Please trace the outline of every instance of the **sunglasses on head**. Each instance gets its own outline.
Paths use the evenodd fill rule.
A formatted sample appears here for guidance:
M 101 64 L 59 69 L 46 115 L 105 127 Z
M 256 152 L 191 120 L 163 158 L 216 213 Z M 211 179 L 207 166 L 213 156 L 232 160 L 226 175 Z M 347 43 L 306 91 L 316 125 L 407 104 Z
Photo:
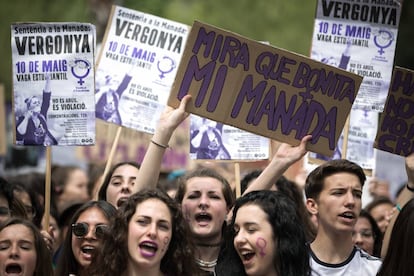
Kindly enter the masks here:
M 89 225 L 86 223 L 80 222 L 82 223 L 78 223 L 72 224 L 72 231 L 74 235 L 78 238 L 82 238 L 86 236 L 89 230 Z M 104 225 L 103 224 L 99 225 L 96 225 L 95 228 L 95 236 L 100 239 L 103 238 L 104 234 L 108 231 L 108 225 Z

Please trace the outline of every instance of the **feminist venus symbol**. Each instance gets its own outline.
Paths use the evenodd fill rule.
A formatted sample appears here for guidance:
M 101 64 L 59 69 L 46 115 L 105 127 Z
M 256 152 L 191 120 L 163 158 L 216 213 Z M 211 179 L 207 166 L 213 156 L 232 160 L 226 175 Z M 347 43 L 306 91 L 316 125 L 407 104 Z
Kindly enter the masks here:
M 266 255 L 265 250 L 265 249 L 267 245 L 267 244 L 266 240 L 262 238 L 258 238 L 256 241 L 256 245 L 260 250 L 259 254 L 263 257 Z
M 81 85 L 86 81 L 83 81 L 83 79 L 89 74 L 90 70 L 90 65 L 88 61 L 80 59 L 76 59 L 74 62 L 74 63 L 71 68 L 72 75 L 79 79 L 78 83 Z M 80 69 L 85 69 L 86 67 L 86 71 L 84 75 L 79 75 L 75 73 L 75 67 L 82 68 Z M 84 63 L 79 65 L 78 64 L 78 63 Z

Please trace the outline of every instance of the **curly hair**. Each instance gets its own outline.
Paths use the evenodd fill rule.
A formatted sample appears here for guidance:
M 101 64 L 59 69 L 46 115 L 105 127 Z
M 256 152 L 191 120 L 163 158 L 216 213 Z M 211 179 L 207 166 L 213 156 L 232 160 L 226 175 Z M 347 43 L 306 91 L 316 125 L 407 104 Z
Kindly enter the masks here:
M 230 227 L 230 231 L 233 231 L 233 241 L 235 236 L 233 228 L 237 214 L 240 208 L 245 205 L 256 205 L 262 209 L 267 215 L 268 221 L 272 227 L 276 246 L 275 258 L 273 263 L 278 275 L 291 276 L 306 275 L 310 275 L 309 254 L 306 245 L 307 240 L 305 234 L 304 227 L 294 203 L 288 196 L 276 191 L 262 190 L 260 191 L 253 191 L 243 196 L 236 200 Z
M 32 233 L 34 238 L 34 244 L 36 252 L 36 262 L 35 271 L 33 276 L 42 275 L 40 276 L 47 275 L 53 275 L 52 259 L 51 258 L 50 252 L 47 248 L 46 244 L 43 239 L 43 237 L 37 227 L 29 220 L 20 218 L 12 217 L 0 225 L 0 232 L 6 228 L 13 225 L 22 225 L 29 229 Z
M 92 273 L 99 275 L 120 275 L 126 270 L 129 256 L 127 247 L 128 231 L 129 222 L 135 213 L 138 205 L 149 199 L 157 199 L 164 203 L 168 208 L 171 214 L 172 230 L 172 237 L 168 248 L 161 261 L 160 269 L 164 273 L 170 275 L 194 275 L 197 268 L 193 257 L 194 247 L 192 243 L 189 239 L 189 232 L 187 224 L 180 209 L 179 205 L 164 192 L 158 189 L 150 189 L 141 191 L 130 196 L 128 200 L 118 209 L 118 212 L 111 223 L 110 229 L 105 237 L 101 252 L 97 255 L 92 268 Z

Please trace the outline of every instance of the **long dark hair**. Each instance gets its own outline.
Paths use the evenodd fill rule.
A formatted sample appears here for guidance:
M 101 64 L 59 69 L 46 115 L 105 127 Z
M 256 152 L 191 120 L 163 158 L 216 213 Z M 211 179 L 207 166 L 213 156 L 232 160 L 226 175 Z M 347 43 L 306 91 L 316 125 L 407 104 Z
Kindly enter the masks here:
M 236 200 L 231 223 L 231 229 L 233 229 L 235 220 L 240 207 L 249 204 L 258 205 L 267 215 L 268 221 L 272 227 L 276 246 L 275 258 L 273 263 L 278 275 L 289 276 L 310 275 L 309 254 L 306 245 L 307 242 L 303 225 L 293 201 L 285 195 L 276 191 L 262 190 L 260 191 L 253 191 L 243 196 Z M 233 239 L 235 235 L 233 232 Z
M 63 246 L 62 252 L 59 257 L 57 266 L 56 275 L 66 275 L 73 274 L 77 275 L 80 267 L 78 263 L 73 254 L 72 247 L 72 237 L 73 235 L 70 227 L 69 227 L 64 241 Z M 101 210 L 105 216 L 110 222 L 111 217 L 115 216 L 116 212 L 117 212 L 114 206 L 109 203 L 105 201 L 89 201 L 80 206 L 78 210 L 74 214 L 70 222 L 69 226 L 76 222 L 82 213 L 89 209 L 95 207 Z
M 383 235 L 377 223 L 373 217 L 371 216 L 369 212 L 363 209 L 362 209 L 359 216 L 365 218 L 369 221 L 373 233 L 374 243 L 373 249 L 373 253 L 372 255 L 379 258 L 381 257 L 381 251 L 382 245 Z
M 390 275 L 397 276 L 414 275 L 414 267 L 411 262 L 414 258 L 414 248 L 412 240 L 412 235 L 414 232 L 414 199 L 411 199 L 402 209 L 397 218 L 394 225 L 389 242 L 389 246 L 381 267 L 377 275 L 380 276 L 386 276 Z
M 129 161 L 127 162 L 121 162 L 114 165 L 105 176 L 103 183 L 99 190 L 98 195 L 98 199 L 101 200 L 107 201 L 107 197 L 106 195 L 107 189 L 110 183 L 112 176 L 116 169 L 120 167 L 125 165 L 129 165 L 134 167 L 138 169 L 140 169 L 140 165 L 138 163 Z
M 196 267 L 194 259 L 193 246 L 191 242 L 188 228 L 181 211 L 179 205 L 164 192 L 155 188 L 154 190 L 144 190 L 134 194 L 118 209 L 118 212 L 111 224 L 109 234 L 104 239 L 104 243 L 101 252 L 96 257 L 92 271 L 95 275 L 121 275 L 127 268 L 129 254 L 127 249 L 128 229 L 129 222 L 136 211 L 137 206 L 146 200 L 154 198 L 159 200 L 166 204 L 171 214 L 172 228 L 172 237 L 168 248 L 163 258 L 162 258 L 160 267 L 162 272 L 169 275 L 177 276 L 182 275 L 186 276 L 195 275 Z
M 32 233 L 34 237 L 34 244 L 36 252 L 36 265 L 35 269 L 34 276 L 41 276 L 45 275 L 48 276 L 52 276 L 53 272 L 52 261 L 50 252 L 47 248 L 46 244 L 43 239 L 43 237 L 36 226 L 29 220 L 20 218 L 13 217 L 3 222 L 0 226 L 0 232 L 6 228 L 13 225 L 23 225 L 29 229 Z

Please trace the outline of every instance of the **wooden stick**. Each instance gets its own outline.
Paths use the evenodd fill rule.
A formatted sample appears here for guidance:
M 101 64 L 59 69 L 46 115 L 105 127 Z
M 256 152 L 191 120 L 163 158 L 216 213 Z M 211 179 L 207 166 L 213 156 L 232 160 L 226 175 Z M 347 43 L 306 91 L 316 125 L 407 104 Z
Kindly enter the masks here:
M 235 171 L 235 178 L 236 194 L 236 198 L 239 198 L 241 195 L 241 191 L 240 174 L 240 164 L 237 162 L 234 163 Z
M 45 209 L 44 213 L 45 225 L 46 232 L 49 228 L 50 214 L 51 194 L 51 158 L 51 152 L 52 148 L 48 145 L 46 148 L 46 161 L 45 182 Z
M 113 158 L 117 147 L 122 130 L 122 126 L 118 126 L 117 132 L 115 136 L 114 141 L 112 145 L 110 153 L 108 157 L 102 178 L 102 180 L 100 184 L 99 185 L 98 189 L 96 189 L 97 193 L 93 196 L 93 200 L 98 200 L 98 195 L 100 188 L 105 180 L 107 174 L 111 167 Z

